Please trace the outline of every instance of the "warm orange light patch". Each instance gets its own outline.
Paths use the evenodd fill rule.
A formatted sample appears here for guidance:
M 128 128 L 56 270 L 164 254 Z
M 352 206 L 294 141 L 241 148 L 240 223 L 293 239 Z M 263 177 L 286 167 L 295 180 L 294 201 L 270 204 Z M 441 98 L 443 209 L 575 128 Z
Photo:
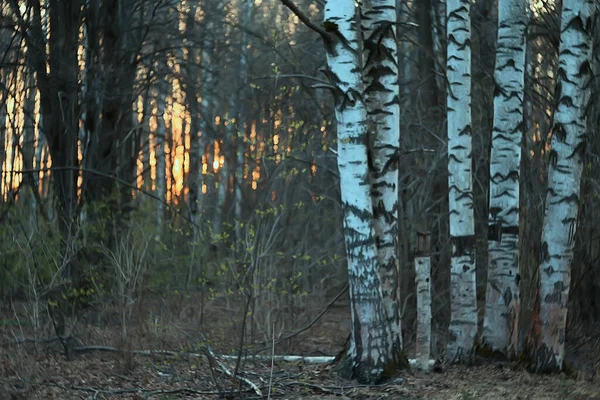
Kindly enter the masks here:
M 217 141 L 214 144 L 213 164 L 212 166 L 213 170 L 214 173 L 218 172 L 220 165 L 220 161 L 219 163 L 220 157 L 220 153 L 221 143 Z

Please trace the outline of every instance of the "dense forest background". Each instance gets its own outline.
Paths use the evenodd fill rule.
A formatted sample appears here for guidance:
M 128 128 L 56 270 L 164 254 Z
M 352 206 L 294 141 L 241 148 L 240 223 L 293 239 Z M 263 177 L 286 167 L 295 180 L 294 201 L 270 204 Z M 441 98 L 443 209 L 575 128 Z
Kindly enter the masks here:
M 161 0 L 7 0 L 0 5 L 0 290 L 4 310 L 21 316 L 39 339 L 54 334 L 78 338 L 85 323 L 121 326 L 121 340 L 131 345 L 143 331 L 166 329 L 174 314 L 194 322 L 194 328 L 211 333 L 211 321 L 230 326 L 238 335 L 210 338 L 231 351 L 244 344 L 271 342 L 306 326 L 347 284 L 332 96 L 325 89 L 325 50 L 319 38 L 276 0 Z M 400 58 L 401 128 L 399 248 L 404 337 L 408 347 L 414 341 L 415 307 L 413 259 L 418 232 L 430 231 L 432 248 L 434 358 L 442 353 L 449 319 L 449 260 L 445 63 L 444 10 L 438 0 L 399 1 L 398 49 Z M 547 160 L 555 101 L 561 4 L 553 0 L 541 0 L 531 5 L 527 56 L 525 134 L 521 179 L 521 278 L 523 319 L 527 321 L 534 302 L 546 184 Z M 600 96 L 593 95 L 588 117 L 589 133 L 574 257 L 567 340 L 576 345 L 597 334 L 600 317 L 600 143 L 594 134 L 600 127 Z M 494 0 L 477 0 L 472 8 L 474 181 L 479 301 L 484 302 L 487 256 L 489 153 L 493 120 L 494 68 L 497 16 Z M 316 23 L 322 21 L 323 1 L 297 0 L 296 4 Z M 594 71 L 600 71 L 600 29 L 595 28 Z M 594 94 L 600 93 L 600 79 L 592 82 Z

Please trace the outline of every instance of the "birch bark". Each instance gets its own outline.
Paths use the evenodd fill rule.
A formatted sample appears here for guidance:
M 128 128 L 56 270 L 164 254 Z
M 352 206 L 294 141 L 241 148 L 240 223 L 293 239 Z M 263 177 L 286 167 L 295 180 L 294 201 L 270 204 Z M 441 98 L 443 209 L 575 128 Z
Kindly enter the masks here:
M 398 172 L 400 153 L 400 117 L 398 71 L 398 60 L 395 25 L 397 17 L 395 0 L 365 0 L 361 7 L 364 56 L 364 66 L 363 70 L 365 97 L 369 121 L 369 141 L 371 198 L 373 209 L 375 241 L 377 248 L 380 280 L 384 306 L 391 335 L 390 340 L 393 346 L 394 357 L 398 360 L 403 347 L 399 301 L 400 275 L 397 255 L 399 195 L 398 186 L 399 179 Z
M 386 323 L 386 313 L 383 305 L 378 272 L 378 258 L 373 227 L 373 215 L 369 179 L 367 137 L 367 111 L 362 97 L 363 89 L 360 56 L 359 33 L 356 20 L 355 0 L 327 1 L 324 13 L 324 26 L 332 34 L 326 43 L 327 63 L 335 88 L 334 94 L 338 139 L 338 157 L 346 249 L 349 276 L 352 324 L 351 337 L 347 354 L 348 365 L 353 376 L 362 382 L 376 382 L 380 380 L 388 363 L 392 345 L 389 340 L 389 329 Z
M 494 101 L 494 126 L 492 134 L 490 165 L 489 200 L 488 257 L 488 278 L 486 294 L 486 304 L 483 331 L 483 342 L 492 350 L 501 352 L 510 358 L 516 356 L 518 343 L 519 287 L 520 278 L 519 271 L 519 216 L 521 148 L 524 124 L 523 111 L 526 45 L 525 36 L 528 16 L 526 0 L 499 0 L 498 33 L 495 72 L 496 91 Z
M 417 323 L 416 364 L 417 368 L 428 371 L 430 367 L 429 357 L 431 350 L 431 270 L 430 243 L 430 232 L 417 232 L 417 241 L 416 252 L 414 261 L 416 276 L 415 278 L 417 299 Z
M 577 225 L 581 179 L 584 163 L 585 146 L 587 138 L 587 113 L 590 97 L 593 28 L 596 3 L 592 0 L 563 1 L 562 8 L 558 82 L 558 105 L 554 115 L 549 163 L 548 185 L 542 234 L 538 292 L 529 343 L 532 367 L 535 371 L 542 372 L 560 371 L 563 367 L 566 321 L 574 242 Z
M 475 337 L 477 333 L 477 316 L 474 224 L 472 180 L 472 141 L 471 118 L 471 35 L 470 0 L 448 0 L 446 4 L 447 8 L 447 71 L 448 91 L 447 95 L 448 131 L 448 169 L 450 234 L 452 242 L 451 275 L 451 318 L 446 356 L 449 362 L 468 362 L 472 358 Z

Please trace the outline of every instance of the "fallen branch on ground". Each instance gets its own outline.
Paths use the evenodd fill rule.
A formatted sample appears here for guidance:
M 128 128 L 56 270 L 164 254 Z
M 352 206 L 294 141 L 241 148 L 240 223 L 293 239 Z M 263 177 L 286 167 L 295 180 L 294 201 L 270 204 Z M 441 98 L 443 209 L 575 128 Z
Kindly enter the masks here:
M 222 372 L 231 378 L 239 380 L 249 386 L 257 395 L 261 397 L 263 396 L 262 392 L 258 386 L 248 379 L 239 375 L 240 374 L 235 375 L 218 359 L 222 356 L 215 355 L 213 351 L 205 345 L 204 349 L 206 353 L 205 354 L 197 353 L 185 353 L 166 350 L 133 350 L 128 352 L 131 354 L 150 357 L 155 356 L 161 356 L 173 358 L 190 358 L 195 359 L 207 356 L 218 365 Z M 109 346 L 80 346 L 72 349 L 73 352 L 84 353 L 96 351 L 121 353 L 125 351 Z
M 230 392 L 218 391 L 203 391 L 190 388 L 168 389 L 155 389 L 133 388 L 127 388 L 110 390 L 91 387 L 86 387 L 71 385 L 73 386 L 65 386 L 51 381 L 51 385 L 66 391 L 74 390 L 75 391 L 81 391 L 95 394 L 96 396 L 101 394 L 104 395 L 115 396 L 113 395 L 136 393 L 150 395 L 156 395 L 161 394 L 165 395 L 170 394 L 184 394 L 207 395 L 214 395 L 223 396 L 228 394 Z
M 277 355 L 273 356 L 263 355 L 249 355 L 242 358 L 249 360 L 265 362 L 269 362 L 272 360 L 276 362 L 300 362 L 308 364 L 323 364 L 330 363 L 336 358 L 332 356 L 309 356 L 287 355 Z M 168 350 L 131 350 L 131 354 L 143 356 L 162 356 L 174 358 L 187 358 L 194 359 L 201 358 L 204 354 L 198 353 L 177 352 Z M 123 352 L 120 349 L 108 346 L 85 346 L 83 347 L 75 347 L 73 351 L 82 353 L 95 351 L 114 352 Z M 215 359 L 218 358 L 225 360 L 237 360 L 239 356 L 233 355 L 217 355 L 213 353 L 212 355 Z M 410 366 L 413 367 L 417 364 L 417 359 L 409 359 Z M 431 359 L 429 361 L 430 367 L 434 365 L 435 360 Z

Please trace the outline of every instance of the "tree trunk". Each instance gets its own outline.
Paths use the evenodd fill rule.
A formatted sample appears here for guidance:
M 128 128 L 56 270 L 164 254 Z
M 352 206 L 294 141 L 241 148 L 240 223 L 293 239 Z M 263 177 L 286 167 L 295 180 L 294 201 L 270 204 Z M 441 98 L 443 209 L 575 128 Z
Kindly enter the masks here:
M 396 360 L 400 363 L 400 354 L 403 349 L 400 308 L 400 276 L 397 256 L 398 240 L 399 178 L 398 170 L 400 158 L 400 119 L 397 48 L 395 23 L 397 18 L 394 0 L 365 0 L 361 8 L 364 55 L 364 73 L 365 96 L 369 121 L 369 138 L 371 199 L 373 208 L 375 241 L 377 246 L 380 280 L 384 306 Z
M 234 200 L 234 217 L 236 258 L 240 257 L 239 253 L 243 250 L 242 228 L 243 194 L 243 181 L 244 169 L 246 161 L 245 156 L 245 142 L 246 134 L 245 129 L 246 117 L 246 100 L 245 95 L 248 77 L 248 37 L 247 30 L 251 23 L 253 6 L 254 2 L 251 0 L 246 0 L 241 2 L 241 25 L 242 29 L 239 68 L 239 83 L 240 87 L 236 100 L 235 98 L 236 107 L 230 110 L 230 115 L 236 115 L 236 119 L 235 124 L 232 124 L 232 129 L 236 133 L 234 141 L 236 158 L 235 167 Z
M 156 119 L 157 123 L 157 128 L 154 137 L 154 148 L 156 160 L 156 194 L 161 201 L 157 202 L 157 237 L 160 238 L 162 234 L 165 209 L 164 203 L 167 194 L 166 187 L 166 163 L 165 144 L 167 132 L 166 128 L 165 115 L 166 102 L 168 87 L 166 80 L 166 76 L 162 76 L 159 81 L 156 95 L 157 111 Z M 165 73 L 165 70 L 160 71 Z
M 0 168 L 4 165 L 6 154 L 6 150 L 5 146 L 6 140 L 6 136 L 7 128 L 6 130 L 7 114 L 7 103 L 8 91 L 5 84 L 8 80 L 7 74 L 8 75 L 7 71 L 0 71 L 0 75 L 2 87 L 0 90 L 1 97 L 0 95 Z M 4 190 L 5 192 L 4 178 L 5 174 L 4 171 L 0 171 L 0 204 L 4 203 Z
M 531 331 L 528 344 L 533 370 L 540 372 L 562 371 L 563 365 L 569 291 L 574 242 L 577 224 L 581 178 L 584 165 L 588 105 L 590 100 L 592 37 L 595 7 L 594 0 L 563 1 L 559 58 L 558 105 L 554 115 L 548 177 L 548 187 L 542 234 L 539 274 L 539 285 Z
M 335 32 L 326 39 L 327 61 L 332 80 L 336 86 L 334 94 L 338 139 L 338 157 L 347 260 L 349 277 L 352 324 L 351 338 L 341 370 L 362 382 L 371 383 L 379 381 L 382 377 L 390 359 L 392 344 L 389 340 L 389 332 L 378 273 L 378 258 L 373 227 L 373 217 L 369 178 L 367 136 L 367 111 L 362 98 L 363 88 L 359 51 L 359 33 L 356 25 L 355 0 L 327 1 L 324 13 L 324 25 L 329 32 Z
M 23 109 L 24 113 L 23 140 L 21 150 L 23 158 L 23 170 L 32 170 L 34 167 L 33 158 L 34 160 L 35 136 L 35 108 L 36 88 L 33 70 L 27 69 L 25 82 L 26 92 Z M 36 199 L 38 195 L 37 188 L 37 181 L 33 172 L 24 174 L 23 179 L 29 188 L 30 192 L 28 191 L 24 197 L 29 204 L 31 214 L 30 219 L 33 224 L 35 221 Z
M 418 368 L 423 370 L 428 371 L 430 366 L 429 360 L 431 349 L 431 268 L 430 245 L 430 232 L 417 232 L 417 242 L 414 261 L 416 276 L 417 312 L 417 329 L 416 360 Z
M 440 98 L 446 89 L 446 83 L 444 79 L 444 70 L 446 50 L 446 42 L 445 44 L 446 30 L 445 22 L 446 14 L 446 7 L 445 0 L 431 0 L 431 6 L 430 10 L 432 23 L 431 24 L 434 64 L 436 75 L 435 79 Z
M 525 37 L 527 22 L 527 0 L 499 0 L 498 35 L 495 72 L 494 125 L 491 144 L 489 196 L 488 261 L 488 275 L 485 314 L 483 330 L 483 343 L 492 350 L 500 352 L 509 358 L 513 358 L 518 353 L 518 322 L 520 305 L 519 274 L 519 253 L 520 249 L 519 216 L 521 148 L 524 124 L 523 111 L 526 45 Z
M 200 112 L 200 106 L 198 100 L 198 70 L 197 65 L 199 52 L 195 40 L 196 21 L 195 20 L 197 8 L 195 4 L 191 4 L 187 19 L 186 26 L 187 37 L 189 41 L 187 62 L 186 69 L 186 98 L 190 113 L 190 163 L 188 179 L 188 201 L 189 217 L 195 224 L 199 223 L 198 217 L 201 211 L 202 187 L 202 160 L 204 153 L 204 147 L 203 143 L 206 136 L 206 131 L 201 128 L 201 121 L 204 117 Z M 204 81 L 206 81 L 207 71 L 211 68 L 210 61 L 210 57 L 205 58 L 206 48 L 201 60 L 204 71 Z M 205 85 L 202 86 L 202 102 L 207 95 Z M 198 229 L 194 226 L 194 241 L 198 241 Z M 204 33 L 205 37 L 212 34 L 207 27 Z
M 436 82 L 438 76 L 436 73 L 436 44 L 434 44 L 434 28 L 437 28 L 431 16 L 435 16 L 433 12 L 433 8 L 431 0 L 421 0 L 418 5 L 418 34 L 420 46 L 418 50 L 419 58 L 419 80 L 420 104 L 422 104 L 426 114 L 433 114 L 432 107 L 439 107 L 438 86 Z M 442 49 L 438 47 L 438 52 Z M 442 44 L 438 43 L 438 46 Z
M 472 140 L 471 117 L 471 37 L 470 0 L 447 0 L 447 69 L 448 91 L 447 95 L 448 129 L 448 151 L 449 219 L 452 244 L 451 273 L 451 317 L 446 358 L 450 362 L 468 362 L 472 360 L 474 342 L 477 332 L 477 314 L 474 223 L 472 179 Z
M 152 100 L 152 89 L 148 88 L 145 92 L 145 95 L 143 105 L 143 112 L 140 130 L 142 136 L 141 140 L 142 162 L 142 171 L 137 173 L 142 175 L 142 188 L 147 191 L 150 191 L 152 187 L 151 168 L 150 161 L 150 153 L 153 146 L 151 142 L 151 132 L 150 121 L 153 113 Z M 145 73 L 150 74 L 149 70 Z M 143 200 L 146 197 L 142 197 Z M 147 84 L 150 85 L 149 81 Z

